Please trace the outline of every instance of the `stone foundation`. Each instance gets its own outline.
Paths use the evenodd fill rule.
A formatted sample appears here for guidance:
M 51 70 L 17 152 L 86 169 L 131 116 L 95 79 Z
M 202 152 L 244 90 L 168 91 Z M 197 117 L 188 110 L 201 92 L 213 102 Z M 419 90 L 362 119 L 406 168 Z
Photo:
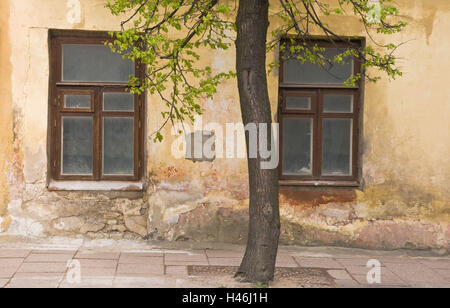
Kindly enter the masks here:
M 12 202 L 9 208 L 9 215 L 12 221 L 6 234 L 30 236 L 84 236 L 90 238 L 133 239 L 147 236 L 148 203 L 143 201 L 143 193 L 129 192 L 48 192 L 44 194 L 22 202 L 18 201 Z
M 245 244 L 248 225 L 248 199 L 239 199 L 227 198 L 216 191 L 203 191 L 184 185 L 170 185 L 164 182 L 148 193 L 137 192 L 50 192 L 40 185 L 27 185 L 23 195 L 23 201 L 16 200 L 11 202 L 8 208 L 8 216 L 2 220 L 9 219 L 9 227 L 5 234 L 38 237 L 56 236 L 119 239 L 146 239 L 160 241 L 185 241 Z M 354 194 L 347 192 L 332 193 L 290 192 L 282 190 L 280 199 L 281 227 L 280 244 L 313 246 L 318 245 L 352 247 L 389 250 L 398 249 L 439 249 L 448 250 L 450 246 L 450 224 L 406 217 L 376 218 L 367 211 L 360 210 L 367 206 L 352 199 Z M 294 202 L 292 193 L 304 199 Z

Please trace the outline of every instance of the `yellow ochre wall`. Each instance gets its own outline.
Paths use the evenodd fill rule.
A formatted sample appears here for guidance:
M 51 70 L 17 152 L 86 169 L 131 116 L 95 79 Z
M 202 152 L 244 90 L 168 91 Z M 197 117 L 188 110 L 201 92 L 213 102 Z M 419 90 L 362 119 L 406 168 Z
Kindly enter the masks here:
M 121 18 L 112 16 L 104 6 L 104 0 L 80 0 L 81 18 L 79 23 L 71 24 L 67 17 L 71 9 L 65 0 L 3 0 L 0 5 L 0 92 L 0 219 L 3 234 L 37 236 L 51 236 L 55 235 L 120 238 L 147 236 L 151 239 L 239 242 L 245 242 L 248 199 L 247 167 L 244 159 L 217 159 L 213 162 L 196 162 L 173 158 L 170 147 L 177 136 L 171 136 L 169 126 L 164 130 L 165 140 L 157 145 L 149 137 L 146 142 L 146 180 L 149 186 L 145 193 L 123 192 L 50 192 L 47 188 L 47 145 L 49 64 L 48 29 L 68 29 L 110 31 L 119 29 Z M 399 34 L 385 37 L 375 36 L 379 42 L 406 42 L 397 53 L 404 76 L 394 81 L 384 78 L 376 84 L 365 83 L 361 160 L 362 188 L 315 188 L 281 187 L 280 192 L 282 223 L 282 242 L 290 244 L 322 244 L 390 249 L 401 248 L 449 248 L 450 244 L 450 107 L 450 35 L 450 2 L 446 0 L 397 0 L 403 19 L 410 24 Z M 222 83 L 214 100 L 203 100 L 203 125 L 213 121 L 222 124 L 241 121 L 236 79 Z M 205 51 L 198 65 L 210 65 L 215 73 L 235 68 L 234 50 L 225 51 Z M 354 16 L 328 18 L 339 34 L 365 36 L 365 32 Z M 149 136 L 163 122 L 159 115 L 165 106 L 158 98 L 149 96 L 147 100 L 147 132 Z M 278 71 L 269 74 L 269 92 L 275 120 L 278 100 Z M 267 61 L 275 59 L 277 53 L 270 53 Z M 272 17 L 271 28 L 280 21 Z
M 2 217 L 7 217 L 7 207 L 10 200 L 10 190 L 8 186 L 8 175 L 11 169 L 11 158 L 13 155 L 13 108 L 11 102 L 11 67 L 10 58 L 11 52 L 10 48 L 9 25 L 9 4 L 7 0 L 0 3 L 0 218 L 0 231 L 6 230 L 9 225 L 9 219 Z

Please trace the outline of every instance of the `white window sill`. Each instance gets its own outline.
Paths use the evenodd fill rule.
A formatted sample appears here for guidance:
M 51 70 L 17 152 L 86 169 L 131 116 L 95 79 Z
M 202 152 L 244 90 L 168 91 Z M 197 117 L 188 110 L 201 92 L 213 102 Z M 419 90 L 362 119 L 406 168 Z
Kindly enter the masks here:
M 279 180 L 279 185 L 282 186 L 303 186 L 312 187 L 310 186 L 317 187 L 359 187 L 360 183 L 357 181 L 341 181 L 343 180 L 332 181 L 316 180 L 318 181 L 310 180 Z
M 144 190 L 144 181 L 80 181 L 56 181 L 52 180 L 48 185 L 48 189 L 51 191 L 140 191 Z

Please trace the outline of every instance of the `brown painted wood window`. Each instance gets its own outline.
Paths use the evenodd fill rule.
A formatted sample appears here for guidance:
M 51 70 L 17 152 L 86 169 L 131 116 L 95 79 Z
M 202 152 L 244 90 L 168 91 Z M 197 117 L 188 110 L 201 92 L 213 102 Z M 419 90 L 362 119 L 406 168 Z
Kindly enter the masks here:
M 51 42 L 51 113 L 50 167 L 52 171 L 52 178 L 56 180 L 139 180 L 141 176 L 143 148 L 144 96 L 132 94 L 128 91 L 128 80 L 130 75 L 142 77 L 142 66 L 112 52 L 104 43 L 108 38 L 104 36 L 100 37 L 78 37 L 62 36 L 53 36 Z
M 324 68 L 308 63 L 302 64 L 297 60 L 281 60 L 279 87 L 280 102 L 278 116 L 280 127 L 280 161 L 279 176 L 281 184 L 351 186 L 358 184 L 358 146 L 360 98 L 361 94 L 360 84 L 353 87 L 344 87 L 344 81 L 353 74 L 359 73 L 361 69 L 360 62 L 355 59 L 348 59 L 344 65 L 328 63 Z M 332 60 L 334 56 L 346 49 L 346 44 L 333 44 L 317 41 L 318 45 L 325 48 L 325 56 Z

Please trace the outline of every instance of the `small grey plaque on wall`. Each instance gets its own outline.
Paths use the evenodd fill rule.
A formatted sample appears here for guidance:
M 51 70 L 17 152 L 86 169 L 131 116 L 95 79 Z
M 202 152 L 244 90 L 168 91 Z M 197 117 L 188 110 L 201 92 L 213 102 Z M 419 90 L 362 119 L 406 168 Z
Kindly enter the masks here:
M 210 162 L 214 161 L 216 157 L 215 148 L 215 140 L 216 138 L 213 131 L 194 131 L 196 132 L 186 134 L 186 149 L 185 158 L 194 162 Z

